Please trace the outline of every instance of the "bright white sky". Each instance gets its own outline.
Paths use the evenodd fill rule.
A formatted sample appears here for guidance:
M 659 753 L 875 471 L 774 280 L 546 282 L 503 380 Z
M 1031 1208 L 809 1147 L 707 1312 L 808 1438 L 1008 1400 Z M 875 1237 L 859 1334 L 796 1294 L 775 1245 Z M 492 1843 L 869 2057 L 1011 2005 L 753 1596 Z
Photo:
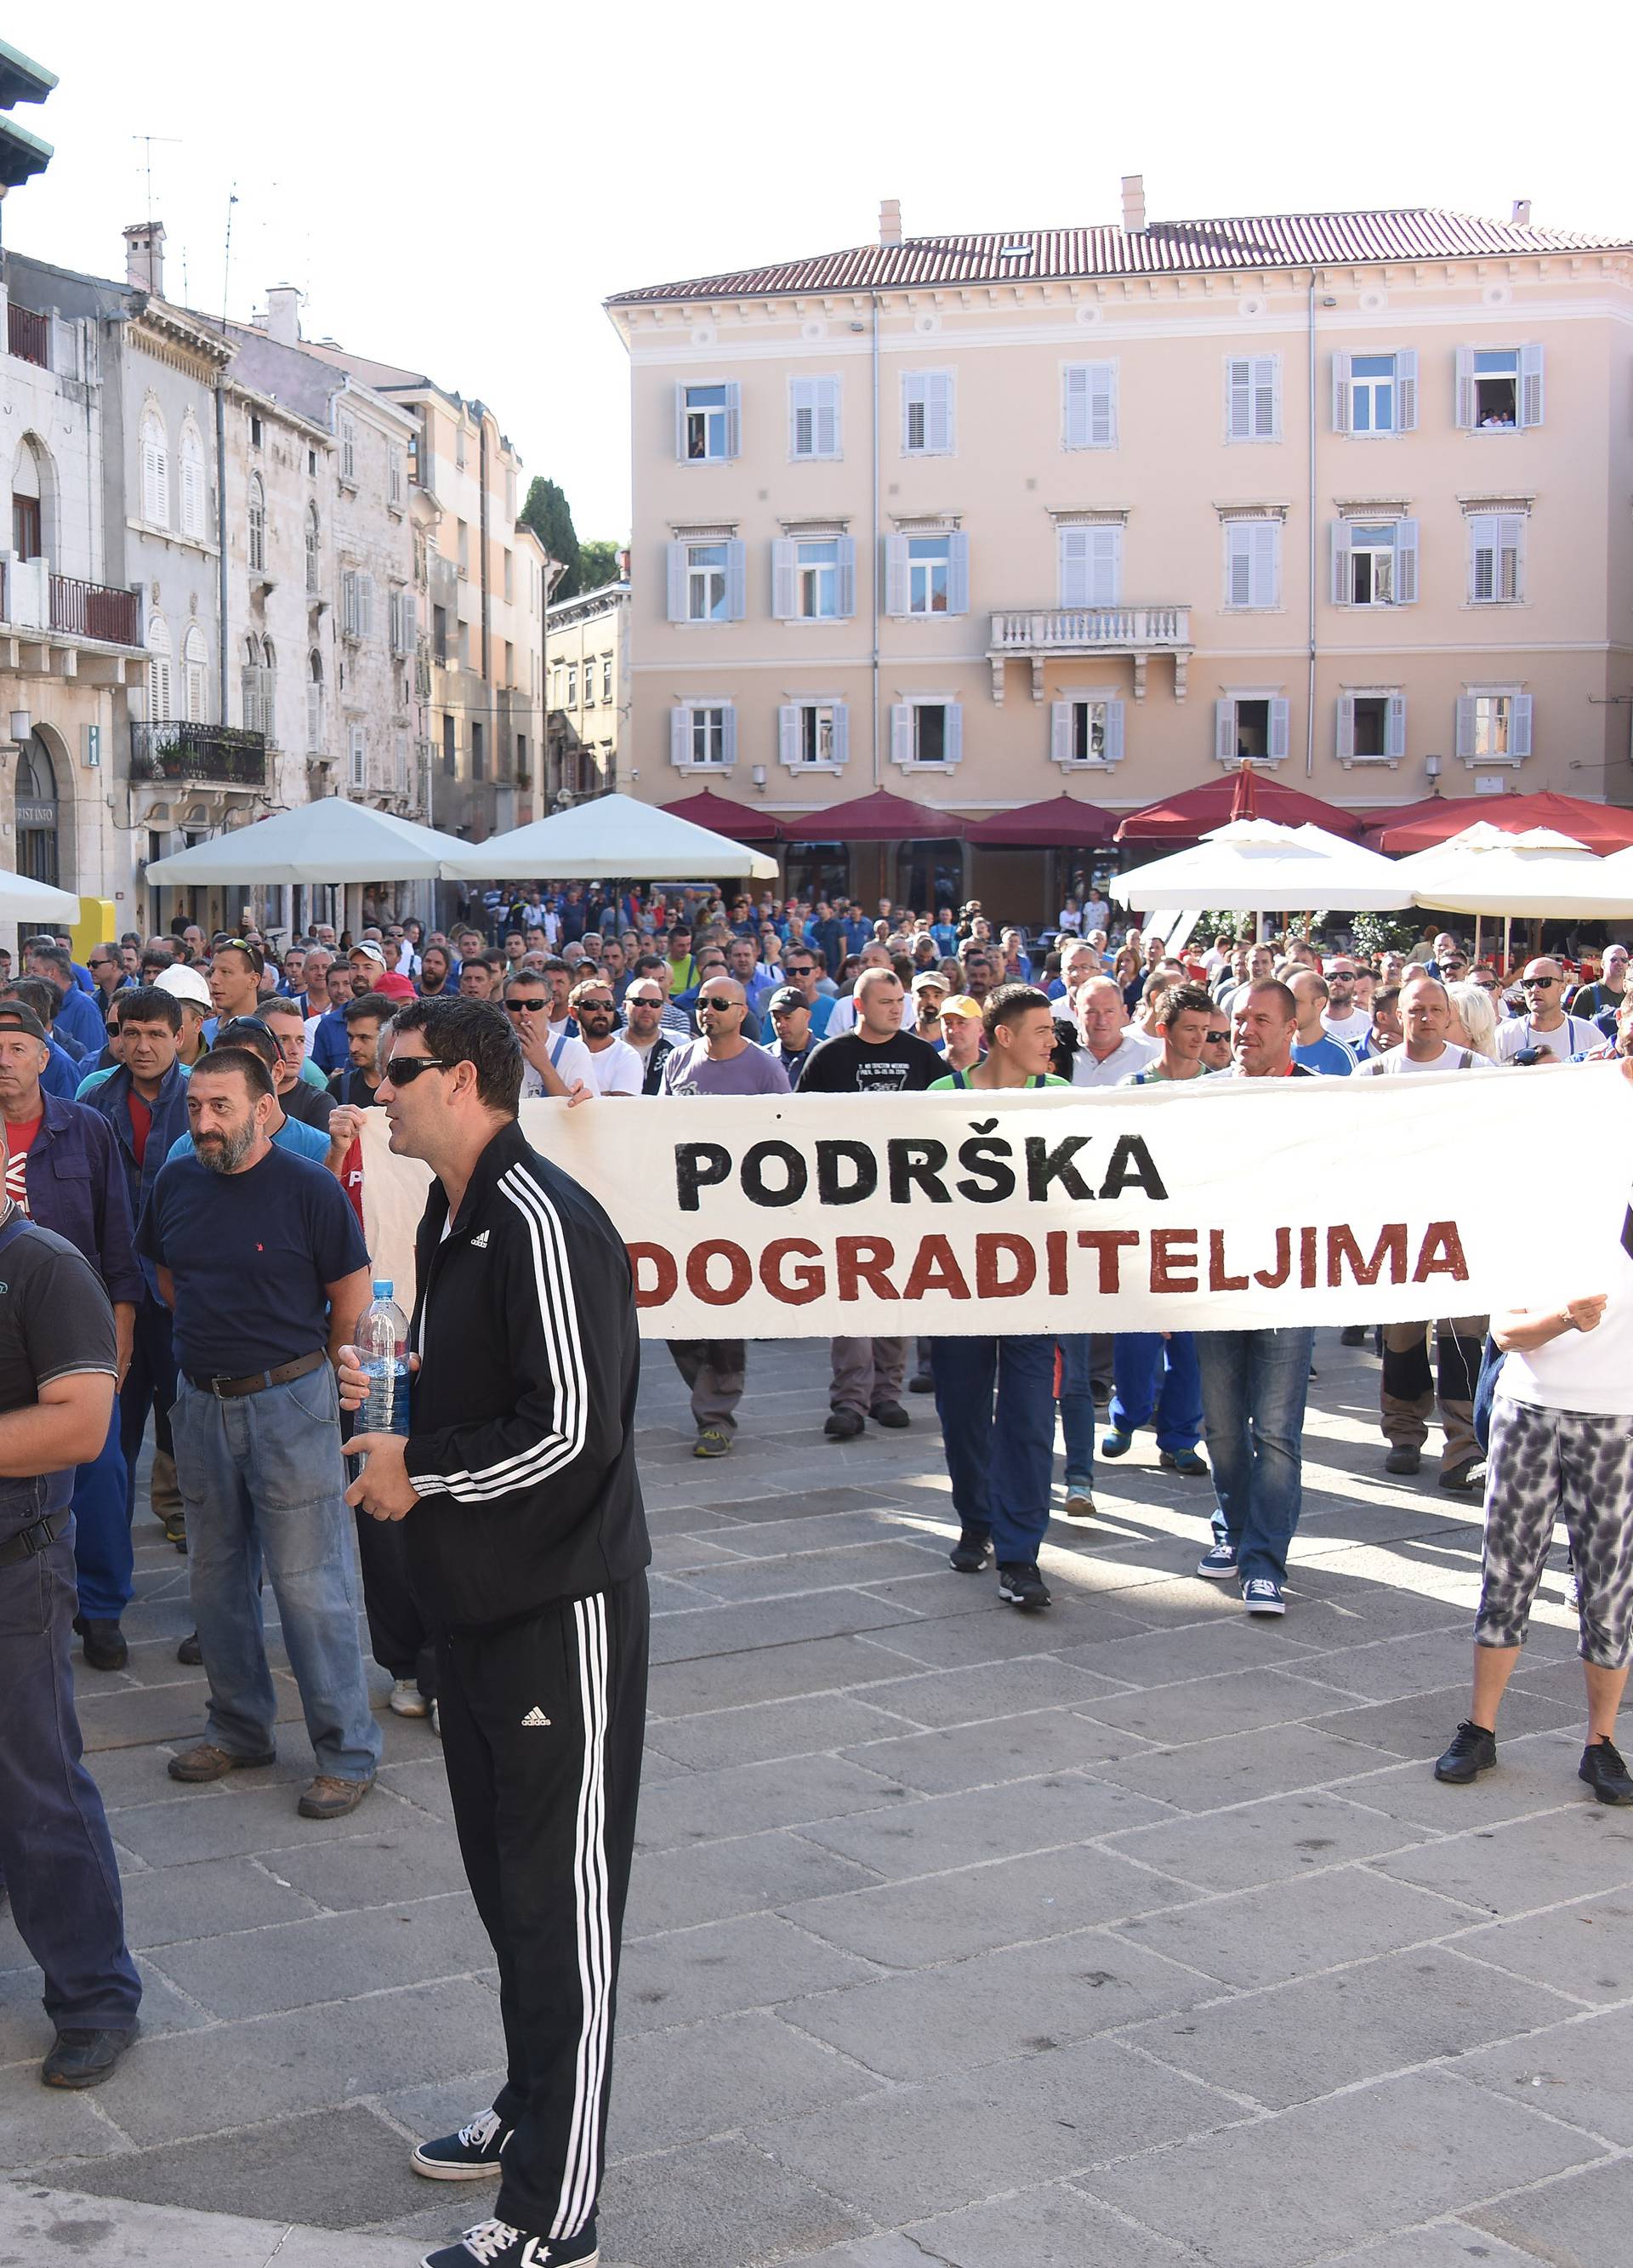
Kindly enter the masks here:
M 121 0 L 11 0 L 4 35 L 61 78 L 48 104 L 18 114 L 57 150 L 48 173 L 4 201 L 4 238 L 19 250 L 97 273 L 122 275 L 121 227 L 148 210 L 143 133 L 154 141 L 152 209 L 168 230 L 166 295 L 221 309 L 229 192 L 234 188 L 229 312 L 246 317 L 276 281 L 306 291 L 305 332 L 410 366 L 490 403 L 527 465 L 565 487 L 581 538 L 629 532 L 627 363 L 600 302 L 617 289 L 826 251 L 872 239 L 880 197 L 899 196 L 908 235 L 1116 221 L 1121 173 L 1143 171 L 1152 220 L 1368 205 L 1442 204 L 1503 217 L 1528 195 L 1536 224 L 1633 235 L 1633 180 L 1625 165 L 1629 14 L 1606 0 L 1541 26 L 1534 7 L 1488 0 L 1393 11 L 1265 0 L 1249 11 L 1188 0 L 1118 10 L 1073 0 L 894 9 L 866 0 L 790 10 L 743 0 L 474 9 L 285 0 L 271 11 L 154 11 Z

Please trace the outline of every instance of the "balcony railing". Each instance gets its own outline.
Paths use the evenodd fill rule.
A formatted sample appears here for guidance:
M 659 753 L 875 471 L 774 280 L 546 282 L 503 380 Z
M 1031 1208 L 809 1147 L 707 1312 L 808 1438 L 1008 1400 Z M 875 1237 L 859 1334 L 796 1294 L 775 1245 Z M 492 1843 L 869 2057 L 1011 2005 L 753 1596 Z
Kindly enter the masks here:
M 101 642 L 135 647 L 141 646 L 139 597 L 135 592 L 97 585 L 53 572 L 49 578 L 49 627 L 55 630 Z
M 1131 656 L 1135 666 L 1135 697 L 1144 698 L 1146 659 L 1153 653 L 1174 656 L 1176 699 L 1184 700 L 1186 665 L 1191 652 L 1190 608 L 1185 605 L 1136 605 L 998 611 L 992 615 L 989 654 L 995 701 L 1003 702 L 1004 663 L 1009 659 L 1028 660 L 1032 664 L 1033 700 L 1042 699 L 1044 663 L 1048 659 L 1096 654 Z
M 44 368 L 48 367 L 49 320 L 48 317 L 12 303 L 7 303 L 7 348 L 11 356 Z
M 131 725 L 130 777 L 136 783 L 180 782 L 221 784 L 242 788 L 261 788 L 266 783 L 267 764 L 265 735 L 226 727 L 178 720 Z

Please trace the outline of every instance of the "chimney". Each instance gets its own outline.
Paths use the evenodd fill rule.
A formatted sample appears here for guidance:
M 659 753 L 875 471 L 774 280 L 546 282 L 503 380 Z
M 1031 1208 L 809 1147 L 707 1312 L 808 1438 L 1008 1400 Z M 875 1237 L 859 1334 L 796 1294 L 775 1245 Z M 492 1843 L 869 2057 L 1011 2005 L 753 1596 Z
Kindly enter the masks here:
M 1513 201 L 1511 217 L 1512 225 L 1521 226 L 1529 226 L 1531 222 L 1531 200 L 1526 198 Z
M 303 295 L 298 288 L 285 284 L 268 288 L 266 325 L 268 335 L 277 343 L 295 347 L 300 343 L 299 308 Z
M 1136 173 L 1122 176 L 1122 226 L 1126 233 L 1144 232 L 1146 224 L 1146 217 L 1143 175 Z
M 891 198 L 881 201 L 879 214 L 879 242 L 882 247 L 900 246 L 903 239 L 900 200 Z
M 162 222 L 154 221 L 126 226 L 122 232 L 127 247 L 127 281 L 129 285 L 162 298 L 165 231 Z

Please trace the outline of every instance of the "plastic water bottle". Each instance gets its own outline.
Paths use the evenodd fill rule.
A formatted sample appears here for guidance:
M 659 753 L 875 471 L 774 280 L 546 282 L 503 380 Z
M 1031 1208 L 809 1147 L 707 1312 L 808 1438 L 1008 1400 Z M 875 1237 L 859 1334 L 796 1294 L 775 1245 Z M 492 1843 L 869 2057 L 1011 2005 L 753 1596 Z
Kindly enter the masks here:
M 356 1344 L 360 1361 L 370 1380 L 366 1403 L 358 1415 L 357 1431 L 406 1435 L 409 1432 L 409 1374 L 407 1317 L 393 1298 L 394 1285 L 390 1280 L 376 1280 L 371 1284 L 372 1300 L 357 1321 Z

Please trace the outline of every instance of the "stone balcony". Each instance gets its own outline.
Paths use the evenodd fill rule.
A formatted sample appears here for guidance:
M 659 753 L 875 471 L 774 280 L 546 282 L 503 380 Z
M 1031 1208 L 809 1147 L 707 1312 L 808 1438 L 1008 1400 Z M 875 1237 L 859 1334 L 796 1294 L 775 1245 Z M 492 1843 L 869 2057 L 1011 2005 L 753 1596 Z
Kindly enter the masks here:
M 1135 700 L 1144 698 L 1147 661 L 1153 653 L 1173 657 L 1175 701 L 1185 699 L 1187 666 L 1192 652 L 1189 606 L 1167 604 L 1016 609 L 993 613 L 989 651 L 994 702 L 1001 705 L 1004 696 L 1004 663 L 1014 659 L 1031 664 L 1033 700 L 1042 702 L 1044 664 L 1054 659 L 1102 656 L 1133 659 Z

